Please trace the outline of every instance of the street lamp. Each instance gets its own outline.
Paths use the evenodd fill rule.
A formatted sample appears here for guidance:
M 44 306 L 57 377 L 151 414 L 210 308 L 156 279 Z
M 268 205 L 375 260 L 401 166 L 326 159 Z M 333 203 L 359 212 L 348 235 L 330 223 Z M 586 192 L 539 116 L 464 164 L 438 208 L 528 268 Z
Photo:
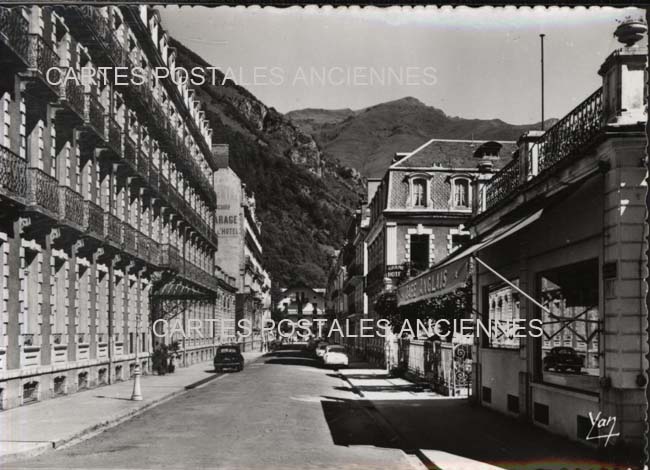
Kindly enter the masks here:
M 143 399 L 141 388 L 141 371 L 139 359 L 139 339 L 140 335 L 139 328 L 141 319 L 141 315 L 139 312 L 136 316 L 136 330 L 135 353 L 135 358 L 134 379 L 133 390 L 131 400 L 134 401 L 142 401 Z

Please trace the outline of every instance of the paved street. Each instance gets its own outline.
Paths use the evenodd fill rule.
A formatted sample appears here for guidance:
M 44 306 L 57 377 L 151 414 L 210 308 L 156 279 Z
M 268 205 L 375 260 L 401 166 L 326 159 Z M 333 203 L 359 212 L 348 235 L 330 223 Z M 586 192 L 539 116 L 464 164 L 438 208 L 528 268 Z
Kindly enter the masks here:
M 518 469 L 625 468 L 607 465 L 589 449 L 497 413 L 468 405 L 465 400 L 444 398 L 406 381 L 386 376 L 382 371 L 355 363 L 341 373 L 324 369 L 300 347 L 287 347 L 280 351 L 268 354 L 249 364 L 243 372 L 223 375 L 143 413 L 128 421 L 75 445 L 48 452 L 32 459 L 13 463 L 3 468 L 170 468 L 283 469 L 324 468 L 383 469 L 443 469 L 494 470 L 498 468 Z
M 348 400 L 356 396 L 335 373 L 317 367 L 317 363 L 302 352 L 289 350 L 262 358 L 246 367 L 244 372 L 224 375 L 161 405 L 103 433 L 73 446 L 44 454 L 34 459 L 14 463 L 4 468 L 237 468 L 245 469 L 304 468 L 369 468 L 412 469 L 411 460 L 417 460 L 392 447 L 382 432 L 365 411 Z M 379 442 L 381 447 L 363 446 L 365 441 Z

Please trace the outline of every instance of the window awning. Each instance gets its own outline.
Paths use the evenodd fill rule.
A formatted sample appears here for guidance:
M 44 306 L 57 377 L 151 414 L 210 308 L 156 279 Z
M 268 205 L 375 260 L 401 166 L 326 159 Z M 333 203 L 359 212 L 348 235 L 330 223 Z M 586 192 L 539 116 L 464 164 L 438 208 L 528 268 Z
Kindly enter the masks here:
M 544 209 L 539 209 L 534 213 L 511 222 L 503 224 L 477 242 L 451 255 L 428 271 L 406 282 L 399 287 L 397 293 L 397 301 L 399 307 L 449 293 L 465 286 L 470 273 L 470 256 L 482 249 L 500 241 L 535 222 L 541 217 Z

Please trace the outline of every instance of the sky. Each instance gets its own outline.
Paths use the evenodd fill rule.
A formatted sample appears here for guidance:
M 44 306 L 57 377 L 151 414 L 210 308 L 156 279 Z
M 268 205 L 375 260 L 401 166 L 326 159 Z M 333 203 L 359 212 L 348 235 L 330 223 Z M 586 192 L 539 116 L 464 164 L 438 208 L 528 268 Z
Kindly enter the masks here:
M 432 7 L 294 7 L 283 9 L 268 7 L 174 7 L 160 8 L 164 28 L 174 37 L 246 88 L 266 104 L 283 113 L 302 108 L 358 109 L 409 96 L 442 110 L 449 116 L 485 119 L 497 118 L 515 124 L 538 123 L 541 117 L 540 34 L 545 34 L 545 118 L 562 117 L 600 86 L 601 78 L 597 72 L 605 57 L 620 45 L 613 36 L 618 21 L 628 16 L 643 17 L 641 10 L 598 7 L 554 8 Z

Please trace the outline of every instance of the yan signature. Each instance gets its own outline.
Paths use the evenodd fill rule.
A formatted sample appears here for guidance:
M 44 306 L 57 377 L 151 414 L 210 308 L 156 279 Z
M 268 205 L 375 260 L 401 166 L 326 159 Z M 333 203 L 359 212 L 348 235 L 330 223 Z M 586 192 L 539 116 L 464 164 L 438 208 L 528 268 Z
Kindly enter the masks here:
M 599 411 L 595 418 L 590 411 L 589 416 L 591 423 L 591 427 L 585 438 L 587 440 L 602 439 L 606 439 L 605 446 L 609 443 L 610 438 L 620 436 L 620 433 L 614 433 L 614 429 L 616 424 L 616 417 L 610 416 L 605 418 L 601 416 L 602 412 Z

